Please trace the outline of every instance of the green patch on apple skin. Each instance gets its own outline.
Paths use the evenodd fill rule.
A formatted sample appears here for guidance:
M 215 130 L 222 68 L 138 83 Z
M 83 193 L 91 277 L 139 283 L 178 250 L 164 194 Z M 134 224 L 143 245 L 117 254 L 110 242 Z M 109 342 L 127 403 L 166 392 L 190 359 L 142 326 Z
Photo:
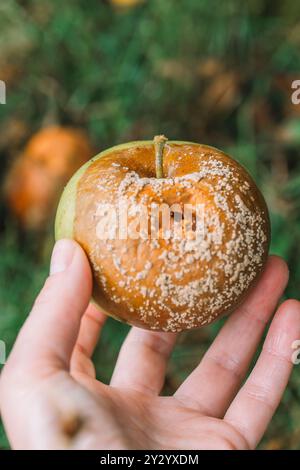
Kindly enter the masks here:
M 113 151 L 125 149 L 130 146 L 149 145 L 153 143 L 150 141 L 144 141 L 136 142 L 128 143 L 115 146 L 104 151 L 95 156 L 78 169 L 78 171 L 73 175 L 63 191 L 57 210 L 55 222 L 55 239 L 56 241 L 63 238 L 74 238 L 74 222 L 76 210 L 76 200 L 77 186 L 82 176 L 91 164 L 101 158 Z
M 77 185 L 79 180 L 91 163 L 91 160 L 85 164 L 73 175 L 63 191 L 57 210 L 55 222 L 55 240 L 66 238 L 73 239 L 74 229 L 74 223 L 76 207 L 76 197 Z
M 62 194 L 57 210 L 55 222 L 55 241 L 64 238 L 74 239 L 74 223 L 76 211 L 76 200 L 77 186 L 81 177 L 92 163 L 114 151 L 118 151 L 132 147 L 148 146 L 153 145 L 153 140 L 148 140 L 146 141 L 135 141 L 115 146 L 103 151 L 84 164 L 72 177 L 66 186 Z M 169 144 L 175 144 L 180 145 L 184 144 L 193 145 L 200 145 L 194 142 L 176 141 L 168 141 Z

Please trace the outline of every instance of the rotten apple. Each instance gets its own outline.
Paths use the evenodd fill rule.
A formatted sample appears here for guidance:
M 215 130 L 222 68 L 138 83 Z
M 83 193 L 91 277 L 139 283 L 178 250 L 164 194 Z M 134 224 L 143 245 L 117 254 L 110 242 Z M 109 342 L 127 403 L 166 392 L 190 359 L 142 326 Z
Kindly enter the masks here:
M 112 317 L 143 328 L 175 332 L 203 326 L 234 310 L 257 281 L 264 267 L 268 253 L 270 237 L 270 227 L 267 206 L 261 193 L 247 171 L 236 161 L 218 149 L 206 145 L 188 142 L 169 141 L 161 135 L 150 141 L 133 142 L 108 149 L 93 158 L 79 169 L 65 188 L 59 206 L 56 219 L 56 238 L 73 238 L 83 247 L 90 261 L 94 278 L 93 298 L 102 310 Z

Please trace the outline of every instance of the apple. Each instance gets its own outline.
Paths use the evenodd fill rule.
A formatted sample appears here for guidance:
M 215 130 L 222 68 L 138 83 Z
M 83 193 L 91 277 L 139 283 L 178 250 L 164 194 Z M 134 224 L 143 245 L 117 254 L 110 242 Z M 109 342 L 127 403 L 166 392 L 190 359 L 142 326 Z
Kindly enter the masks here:
M 270 240 L 270 227 L 268 211 L 264 198 L 249 174 L 239 163 L 218 149 L 206 145 L 188 142 L 170 141 L 159 135 L 152 141 L 138 141 L 116 146 L 102 152 L 80 168 L 71 179 L 63 192 L 56 216 L 56 239 L 71 238 L 77 241 L 85 251 L 90 262 L 94 277 L 93 300 L 106 314 L 135 326 L 153 330 L 176 332 L 204 326 L 236 309 L 261 275 L 267 259 Z

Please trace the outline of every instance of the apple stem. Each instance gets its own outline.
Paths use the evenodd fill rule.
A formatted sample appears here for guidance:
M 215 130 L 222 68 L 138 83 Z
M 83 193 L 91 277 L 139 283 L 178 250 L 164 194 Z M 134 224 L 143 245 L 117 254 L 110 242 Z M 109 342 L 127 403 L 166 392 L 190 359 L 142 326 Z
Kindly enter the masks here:
M 166 143 L 168 139 L 163 135 L 157 135 L 159 136 L 155 136 L 153 142 L 154 142 L 155 154 L 156 175 L 157 178 L 163 178 L 163 154 L 165 143 Z

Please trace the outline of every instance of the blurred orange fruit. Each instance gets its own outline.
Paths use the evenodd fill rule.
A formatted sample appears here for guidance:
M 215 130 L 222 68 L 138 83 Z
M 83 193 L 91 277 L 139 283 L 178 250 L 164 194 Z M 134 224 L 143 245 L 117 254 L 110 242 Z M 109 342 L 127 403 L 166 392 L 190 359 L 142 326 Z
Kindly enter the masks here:
M 145 0 L 110 0 L 113 5 L 119 7 L 132 7 L 143 2 Z
M 38 132 L 30 139 L 23 152 L 13 164 L 6 179 L 5 190 L 8 206 L 24 230 L 41 230 L 47 227 L 52 221 L 57 202 L 64 186 L 75 171 L 93 155 L 93 149 L 85 133 L 76 129 L 55 126 L 43 129 Z

